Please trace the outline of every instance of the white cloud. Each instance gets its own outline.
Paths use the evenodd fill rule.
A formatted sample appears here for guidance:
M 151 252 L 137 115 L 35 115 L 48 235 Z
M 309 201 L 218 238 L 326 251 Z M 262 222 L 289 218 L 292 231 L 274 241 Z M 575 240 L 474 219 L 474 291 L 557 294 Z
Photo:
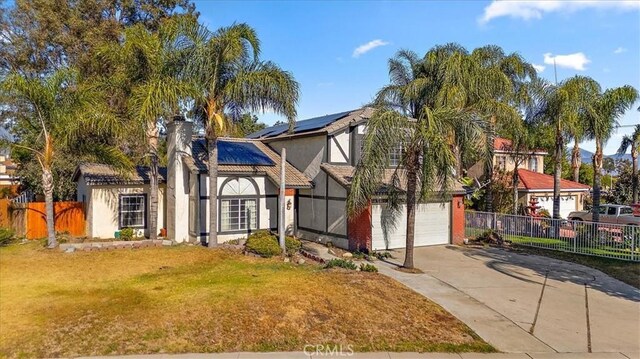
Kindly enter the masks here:
M 488 6 L 484 8 L 484 13 L 478 20 L 480 24 L 485 24 L 493 19 L 505 16 L 527 20 L 536 19 L 541 19 L 544 13 L 559 12 L 570 12 L 588 8 L 603 9 L 612 9 L 627 10 L 640 9 L 640 1 L 634 0 L 617 1 L 613 0 L 596 1 L 594 0 L 575 0 L 571 1 L 555 0 L 530 1 L 498 0 L 494 0 Z
M 622 47 L 618 47 L 618 48 L 614 50 L 614 54 L 619 54 L 623 53 L 627 51 L 627 49 Z
M 540 73 L 544 71 L 546 67 L 543 65 L 536 64 L 532 64 L 532 65 L 537 72 Z
M 544 63 L 548 65 L 555 65 L 559 67 L 571 68 L 572 69 L 582 71 L 586 70 L 585 65 L 591 62 L 584 53 L 580 52 L 574 54 L 562 55 L 555 55 L 555 56 L 550 53 L 544 53 Z
M 385 41 L 379 39 L 375 39 L 365 44 L 359 46 L 355 49 L 354 50 L 352 55 L 355 59 L 366 53 L 377 47 L 388 45 L 389 43 Z

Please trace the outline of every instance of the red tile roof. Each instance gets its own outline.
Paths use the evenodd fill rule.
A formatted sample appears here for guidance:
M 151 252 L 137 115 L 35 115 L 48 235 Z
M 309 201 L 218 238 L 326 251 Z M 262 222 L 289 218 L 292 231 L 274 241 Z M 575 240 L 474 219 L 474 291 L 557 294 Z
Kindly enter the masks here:
M 525 190 L 546 190 L 553 191 L 553 176 L 523 169 L 518 169 L 519 180 L 519 188 Z M 560 186 L 561 190 L 590 190 L 590 186 L 569 180 L 561 179 Z
M 496 137 L 494 140 L 494 148 L 495 150 L 506 151 L 510 151 L 512 147 L 512 141 L 508 139 L 504 138 Z
M 497 138 L 494 138 L 494 150 L 496 151 L 511 152 L 512 150 L 512 141 L 509 139 L 499 137 L 495 137 Z M 537 154 L 547 154 L 547 152 L 543 149 L 536 149 L 531 152 Z

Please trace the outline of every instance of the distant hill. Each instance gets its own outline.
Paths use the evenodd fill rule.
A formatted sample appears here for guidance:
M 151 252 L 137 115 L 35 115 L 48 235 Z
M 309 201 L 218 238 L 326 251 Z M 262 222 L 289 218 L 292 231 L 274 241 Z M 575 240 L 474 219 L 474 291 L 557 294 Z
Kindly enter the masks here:
M 592 157 L 594 153 L 584 149 L 580 149 L 581 159 L 582 163 L 589 163 L 589 165 L 592 161 Z M 615 161 L 622 159 L 622 160 L 626 160 L 631 161 L 631 158 L 632 159 L 630 154 L 614 154 L 610 155 L 604 155 L 604 157 L 612 158 Z

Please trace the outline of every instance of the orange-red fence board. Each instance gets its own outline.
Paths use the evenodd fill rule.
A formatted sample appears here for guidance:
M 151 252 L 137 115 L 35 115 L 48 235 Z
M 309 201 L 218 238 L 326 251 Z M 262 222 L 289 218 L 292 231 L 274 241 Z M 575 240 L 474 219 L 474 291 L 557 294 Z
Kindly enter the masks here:
M 67 233 L 73 236 L 85 236 L 85 220 L 83 202 L 54 202 L 54 215 L 55 231 L 58 233 Z M 17 206 L 14 210 L 14 217 L 16 221 L 21 216 L 26 217 L 24 221 L 25 230 L 24 235 L 27 239 L 37 239 L 47 237 L 46 215 L 45 202 L 30 202 L 21 206 Z M 23 212 L 21 214 L 16 212 Z

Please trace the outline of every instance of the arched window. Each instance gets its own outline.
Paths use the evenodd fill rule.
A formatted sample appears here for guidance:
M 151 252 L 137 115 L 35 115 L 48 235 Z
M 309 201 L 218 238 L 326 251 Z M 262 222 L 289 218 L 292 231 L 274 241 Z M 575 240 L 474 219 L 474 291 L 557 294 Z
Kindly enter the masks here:
M 258 228 L 258 204 L 259 198 L 258 187 L 252 179 L 243 177 L 228 178 L 223 184 L 219 195 L 220 221 L 220 231 L 225 232 L 246 231 Z

